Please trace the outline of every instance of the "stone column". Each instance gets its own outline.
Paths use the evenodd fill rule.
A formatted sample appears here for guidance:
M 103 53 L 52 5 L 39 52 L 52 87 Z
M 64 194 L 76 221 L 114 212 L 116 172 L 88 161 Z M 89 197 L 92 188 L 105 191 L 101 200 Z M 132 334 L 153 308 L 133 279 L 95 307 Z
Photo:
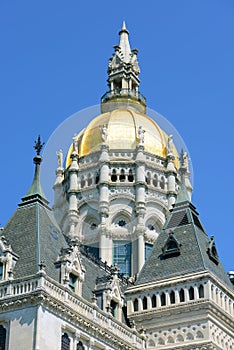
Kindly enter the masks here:
M 68 234 L 70 238 L 74 238 L 76 235 L 75 229 L 78 221 L 77 197 L 78 187 L 78 173 L 79 169 L 78 164 L 78 154 L 76 150 L 75 149 L 71 155 L 72 162 L 71 165 L 69 169 L 69 182 L 68 199 L 69 203 L 68 218 L 69 231 Z
M 177 305 L 180 301 L 178 288 L 177 290 L 176 288 L 175 293 L 175 302 Z
M 145 180 L 145 162 L 144 147 L 143 145 L 144 139 L 142 135 L 139 135 L 139 143 L 136 148 L 137 153 L 136 158 L 136 177 L 135 181 L 136 191 L 136 197 L 135 206 L 137 221 L 137 225 L 135 233 L 135 238 L 137 241 L 137 256 L 136 267 L 135 265 L 133 273 L 139 273 L 145 261 L 145 247 L 144 238 L 145 228 L 144 223 L 145 209 L 146 211 L 145 204 L 145 189 L 146 185 Z M 144 131 L 139 127 L 138 135 L 142 131 L 144 136 Z
M 194 288 L 194 299 L 197 300 L 199 299 L 199 296 L 198 285 L 195 285 Z
M 167 170 L 168 188 L 167 186 L 168 194 L 168 209 L 171 209 L 174 203 L 175 203 L 176 193 L 176 170 L 174 164 L 175 157 L 171 154 L 168 154 L 167 157 Z
M 99 161 L 100 163 L 100 169 L 99 192 L 99 212 L 101 221 L 99 227 L 99 233 L 100 237 L 99 246 L 99 250 L 100 258 L 105 261 L 110 265 L 112 264 L 112 242 L 107 231 L 106 220 L 109 214 L 109 155 L 108 153 L 109 149 L 105 141 L 101 144 L 101 153 Z

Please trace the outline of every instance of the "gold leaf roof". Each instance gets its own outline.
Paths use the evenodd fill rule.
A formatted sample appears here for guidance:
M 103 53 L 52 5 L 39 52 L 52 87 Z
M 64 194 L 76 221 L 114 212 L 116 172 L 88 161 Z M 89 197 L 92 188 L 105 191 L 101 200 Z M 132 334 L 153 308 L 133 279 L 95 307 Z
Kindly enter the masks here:
M 144 143 L 145 151 L 164 158 L 166 157 L 166 148 L 168 136 L 158 125 L 156 122 L 146 115 L 129 109 L 115 109 L 115 110 L 102 114 L 94 118 L 88 125 L 88 126 L 77 135 L 79 157 L 81 157 L 100 150 L 102 140 L 101 129 L 103 125 L 106 125 L 108 133 L 107 142 L 110 150 L 135 150 L 138 139 L 138 129 L 140 125 L 145 130 L 144 137 Z M 71 163 L 70 157 L 73 150 L 73 145 L 71 145 L 67 155 L 66 164 L 67 168 Z M 178 169 L 179 166 L 178 153 L 174 146 L 175 165 Z

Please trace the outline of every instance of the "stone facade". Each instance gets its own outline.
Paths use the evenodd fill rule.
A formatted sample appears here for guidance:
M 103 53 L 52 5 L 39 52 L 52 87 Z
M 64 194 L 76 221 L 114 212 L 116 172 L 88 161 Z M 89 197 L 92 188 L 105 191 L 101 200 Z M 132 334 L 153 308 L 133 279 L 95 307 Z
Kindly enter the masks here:
M 5 228 L 1 230 L 0 249 L 0 350 L 135 350 L 139 349 L 186 350 L 234 350 L 234 344 L 234 297 L 233 286 L 219 260 L 214 238 L 208 236 L 191 201 L 192 190 L 187 153 L 183 152 L 180 157 L 173 142 L 173 135 L 167 135 L 146 113 L 146 99 L 139 91 L 139 68 L 136 49 L 131 50 L 128 38 L 128 31 L 124 23 L 120 33 L 120 40 L 108 65 L 108 91 L 101 99 L 101 114 L 93 119 L 86 129 L 74 135 L 64 162 L 62 150 L 57 151 L 58 164 L 54 186 L 54 206 L 50 208 L 40 185 L 41 144 L 40 137 L 35 145 L 37 154 L 34 158 L 35 173 L 32 185 Z

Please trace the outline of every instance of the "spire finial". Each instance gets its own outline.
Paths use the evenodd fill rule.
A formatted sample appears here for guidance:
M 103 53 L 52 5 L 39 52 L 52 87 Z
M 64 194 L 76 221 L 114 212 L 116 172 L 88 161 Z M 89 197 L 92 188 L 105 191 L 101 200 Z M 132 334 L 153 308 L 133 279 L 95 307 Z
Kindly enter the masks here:
M 120 31 L 119 30 L 119 35 L 120 35 L 124 32 L 128 34 L 129 36 L 129 32 L 126 26 L 126 23 L 123 19 L 122 27 Z
M 120 37 L 119 46 L 123 56 L 123 60 L 125 63 L 129 63 L 131 58 L 131 50 L 129 40 L 128 38 L 129 32 L 126 27 L 125 21 L 123 21 L 123 24 L 121 29 L 119 32 Z
M 37 199 L 39 195 L 39 198 L 40 196 L 42 202 L 47 205 L 49 203 L 46 199 L 40 181 L 40 165 L 42 161 L 42 158 L 40 154 L 42 149 L 44 145 L 44 141 L 42 144 L 40 134 L 37 139 L 38 140 L 34 142 L 34 146 L 33 147 L 36 151 L 36 155 L 34 156 L 33 161 L 35 165 L 35 169 L 33 181 L 31 186 L 29 190 L 24 198 L 22 198 L 23 203 L 33 199 L 33 198 Z
M 34 141 L 34 145 L 33 147 L 36 151 L 36 153 L 39 157 L 41 152 L 41 151 L 45 143 L 43 142 L 42 144 L 40 135 L 38 135 L 38 137 L 37 141 Z

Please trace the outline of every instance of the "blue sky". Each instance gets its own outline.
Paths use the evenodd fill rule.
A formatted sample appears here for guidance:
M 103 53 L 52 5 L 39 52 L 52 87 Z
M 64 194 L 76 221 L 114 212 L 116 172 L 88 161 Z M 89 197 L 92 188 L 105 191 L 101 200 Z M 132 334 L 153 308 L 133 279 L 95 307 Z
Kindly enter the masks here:
M 1 124 L 0 157 L 1 164 L 0 181 L 1 201 L 0 222 L 3 227 L 13 213 L 21 197 L 25 195 L 31 183 L 34 169 L 32 163 L 34 141 L 39 133 L 46 143 L 58 125 L 77 111 L 98 104 L 101 96 L 107 89 L 106 83 L 108 58 L 113 54 L 113 45 L 118 44 L 118 32 L 124 19 L 130 32 L 131 47 L 138 47 L 141 72 L 141 91 L 147 98 L 148 107 L 160 113 L 174 125 L 184 140 L 189 150 L 194 170 L 194 187 L 193 202 L 200 213 L 201 219 L 209 235 L 215 235 L 218 251 L 227 270 L 234 269 L 233 256 L 233 200 L 234 196 L 233 181 L 234 168 L 233 163 L 234 140 L 233 136 L 234 96 L 234 47 L 233 43 L 234 29 L 234 0 L 183 0 L 121 1 L 116 2 L 104 1 L 45 0 L 37 1 L 28 0 L 14 1 L 0 0 L 0 41 L 1 45 L 0 66 L 0 108 Z M 87 124 L 85 119 L 79 123 Z M 77 126 L 77 132 L 80 126 L 78 121 Z

